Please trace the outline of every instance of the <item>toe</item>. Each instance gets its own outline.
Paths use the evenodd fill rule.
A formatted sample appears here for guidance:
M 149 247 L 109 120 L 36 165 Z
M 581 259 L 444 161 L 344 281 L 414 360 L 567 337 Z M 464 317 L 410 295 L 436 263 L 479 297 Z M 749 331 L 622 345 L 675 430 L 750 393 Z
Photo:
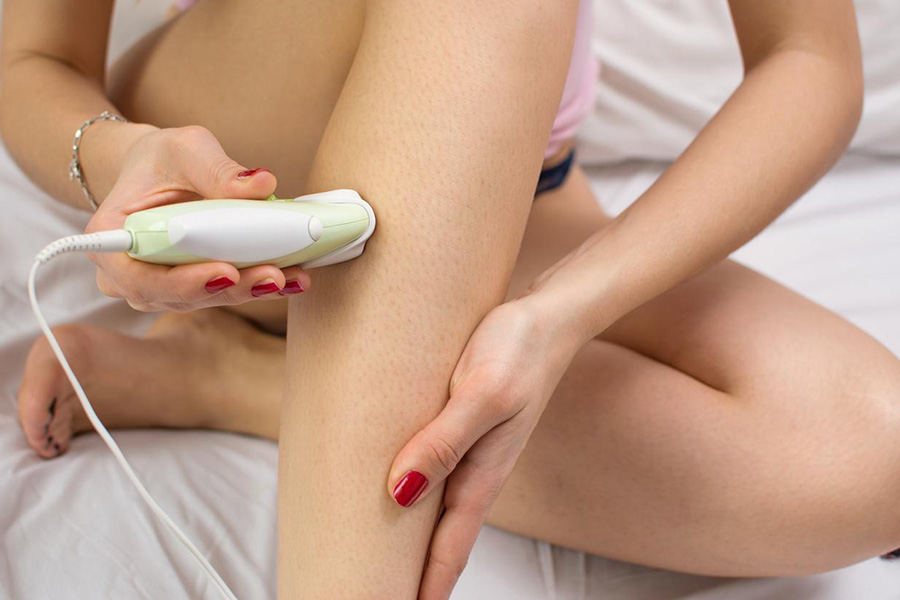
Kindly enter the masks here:
M 71 410 L 66 410 L 66 404 L 70 403 L 71 389 L 63 371 L 45 338 L 41 337 L 34 343 L 28 357 L 18 395 L 18 416 L 27 441 L 41 456 L 48 457 L 55 456 L 53 441 L 48 441 L 51 434 L 55 438 L 71 436 Z M 76 339 L 79 334 L 75 326 L 62 327 L 55 331 L 68 355 L 74 356 L 77 350 L 68 350 L 79 344 Z M 69 431 L 65 432 L 67 426 Z

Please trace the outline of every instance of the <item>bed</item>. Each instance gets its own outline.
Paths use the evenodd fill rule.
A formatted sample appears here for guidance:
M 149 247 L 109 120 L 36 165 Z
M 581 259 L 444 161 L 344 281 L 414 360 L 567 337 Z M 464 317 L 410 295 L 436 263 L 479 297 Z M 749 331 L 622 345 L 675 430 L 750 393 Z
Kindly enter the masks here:
M 177 599 L 218 598 L 204 576 L 147 512 L 96 435 L 78 437 L 67 456 L 43 462 L 28 449 L 16 423 L 15 394 L 27 350 L 39 332 L 28 305 L 24 282 L 33 257 L 48 241 L 81 230 L 87 214 L 55 203 L 32 185 L 0 147 L 0 487 L 0 598 L 20 600 L 52 598 Z M 868 93 L 866 115 L 850 153 L 813 190 L 735 257 L 846 317 L 890 348 L 900 354 L 900 119 L 890 108 L 900 106 L 900 50 L 889 47 L 886 32 L 900 25 L 900 9 L 887 1 L 858 1 L 866 48 Z M 579 153 L 602 205 L 617 213 L 652 183 L 738 81 L 737 57 L 728 42 L 727 15 L 716 0 L 688 3 L 605 1 L 598 4 L 595 52 L 603 59 L 597 112 L 581 133 Z M 240 598 L 274 598 L 276 445 L 266 441 L 216 432 L 127 431 L 115 436 L 155 497 L 203 549 Z M 839 571 L 804 578 L 743 580 L 687 576 L 588 555 L 485 527 L 453 596 L 454 600 L 741 600 L 764 599 L 821 600 L 895 600 L 900 598 L 900 561 L 873 559 Z M 40 296 L 50 322 L 84 321 L 139 334 L 154 319 L 97 293 L 89 261 L 81 255 L 57 259 L 41 273 Z M 117 12 L 113 46 L 120 48 L 161 17 L 161 4 L 145 1 Z M 678 74 L 666 70 L 656 55 L 668 46 L 681 48 L 680 63 L 692 65 Z M 658 40 L 658 48 L 629 48 L 649 35 Z

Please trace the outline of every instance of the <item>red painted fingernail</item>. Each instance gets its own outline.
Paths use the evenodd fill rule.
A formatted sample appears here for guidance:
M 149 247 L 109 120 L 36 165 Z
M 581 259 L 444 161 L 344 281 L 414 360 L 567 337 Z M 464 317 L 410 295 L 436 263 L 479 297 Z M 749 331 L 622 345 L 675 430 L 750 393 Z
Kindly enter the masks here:
M 272 172 L 268 169 L 264 168 L 254 168 L 252 169 L 246 170 L 239 172 L 236 176 L 237 179 L 244 179 L 249 178 L 260 172 Z
M 413 504 L 427 487 L 428 481 L 426 477 L 418 471 L 412 470 L 405 474 L 398 482 L 393 489 L 392 494 L 396 502 L 404 507 L 408 507 Z
M 211 293 L 216 293 L 234 285 L 236 283 L 228 277 L 221 276 L 210 280 L 205 285 L 206 292 Z
M 262 283 L 254 285 L 251 289 L 251 293 L 253 297 L 258 297 L 280 291 L 278 286 L 273 280 L 272 282 Z
M 298 294 L 306 291 L 306 289 L 302 286 L 298 280 L 293 279 L 286 281 L 284 286 L 279 292 L 279 294 L 284 295 Z

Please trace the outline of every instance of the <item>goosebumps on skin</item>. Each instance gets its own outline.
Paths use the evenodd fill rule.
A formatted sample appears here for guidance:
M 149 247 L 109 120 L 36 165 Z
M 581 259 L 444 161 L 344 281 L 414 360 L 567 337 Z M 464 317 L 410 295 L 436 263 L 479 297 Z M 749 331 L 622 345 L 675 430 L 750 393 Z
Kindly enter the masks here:
M 574 27 L 576 3 L 520 2 L 514 12 L 503 2 L 407 3 L 370 1 L 358 53 L 318 152 L 311 175 L 310 192 L 340 187 L 356 188 L 374 207 L 379 225 L 362 258 L 315 272 L 316 286 L 290 309 L 287 385 L 280 433 L 279 558 L 279 597 L 290 598 L 301 588 L 306 599 L 415 598 L 441 495 L 436 492 L 410 510 L 401 509 L 384 490 L 390 462 L 405 442 L 438 412 L 448 398 L 449 378 L 469 335 L 486 312 L 502 301 L 521 241 L 546 141 L 562 90 Z

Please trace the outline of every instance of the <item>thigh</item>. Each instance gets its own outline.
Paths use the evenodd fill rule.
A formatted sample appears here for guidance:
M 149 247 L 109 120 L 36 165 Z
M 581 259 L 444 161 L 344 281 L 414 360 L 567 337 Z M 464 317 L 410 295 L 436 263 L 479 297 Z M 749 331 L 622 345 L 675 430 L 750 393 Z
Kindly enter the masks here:
M 286 196 L 303 194 L 313 157 L 355 56 L 364 20 L 364 0 L 302 0 L 204 0 L 141 40 L 112 67 L 109 83 L 110 97 L 128 118 L 165 127 L 201 124 L 212 131 L 235 160 L 250 167 L 267 167 L 279 178 L 278 194 Z
M 265 167 L 276 173 L 279 196 L 290 197 L 306 193 L 307 181 L 313 158 L 356 53 L 364 17 L 363 0 L 292 2 L 288 0 L 206 0 L 152 32 L 130 49 L 112 68 L 109 80 L 109 94 L 116 106 L 130 119 L 165 127 L 203 125 L 213 132 L 231 157 L 249 167 Z M 232 311 L 251 320 L 270 332 L 283 334 L 286 328 L 287 306 L 286 300 L 269 300 L 232 307 Z
M 900 458 L 896 439 L 900 364 L 885 348 L 843 319 L 745 267 L 725 261 L 633 311 L 583 348 L 565 375 L 491 515 L 490 523 L 516 532 L 603 555 L 678 570 L 721 575 L 791 574 L 840 566 L 886 550 L 900 542 L 900 513 L 890 499 L 900 488 L 895 466 Z M 522 289 L 539 272 L 606 222 L 579 173 L 543 209 L 554 213 L 543 222 L 530 221 L 513 284 Z

